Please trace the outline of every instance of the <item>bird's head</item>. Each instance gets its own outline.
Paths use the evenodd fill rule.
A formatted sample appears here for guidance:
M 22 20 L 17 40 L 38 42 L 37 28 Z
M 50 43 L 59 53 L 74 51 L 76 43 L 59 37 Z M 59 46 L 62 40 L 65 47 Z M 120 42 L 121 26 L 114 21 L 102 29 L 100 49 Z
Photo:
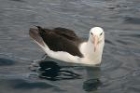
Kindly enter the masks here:
M 105 37 L 104 30 L 100 27 L 95 27 L 91 28 L 89 35 L 89 40 L 92 44 L 93 42 L 94 48 L 94 53 L 97 49 L 99 44 L 103 42 L 104 42 L 104 35 Z

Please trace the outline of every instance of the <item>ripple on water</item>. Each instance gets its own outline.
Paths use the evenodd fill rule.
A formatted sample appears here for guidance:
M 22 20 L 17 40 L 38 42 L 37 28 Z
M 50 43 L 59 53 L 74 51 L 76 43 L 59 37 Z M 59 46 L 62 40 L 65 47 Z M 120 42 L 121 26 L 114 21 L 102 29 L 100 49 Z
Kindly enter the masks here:
M 106 39 L 105 42 L 106 43 L 112 45 L 113 45 L 115 44 L 111 41 Z
M 116 40 L 117 42 L 123 44 L 124 45 L 128 45 L 128 42 L 121 40 Z
M 15 63 L 15 61 L 10 59 L 2 58 L 0 58 L 0 66 L 5 66 L 14 65 Z
M 50 88 L 53 86 L 48 84 L 47 84 L 44 82 L 32 82 L 22 79 L 13 79 L 9 80 L 0 80 L 1 84 L 5 84 L 3 85 L 7 86 L 11 85 L 12 88 L 19 89 L 28 89 L 41 88 L 42 89 L 46 88 Z
M 9 0 L 11 1 L 22 2 L 26 2 L 23 0 Z
M 7 66 L 14 65 L 16 63 L 15 59 L 14 59 L 10 57 L 12 55 L 10 54 L 6 54 L 0 53 L 0 66 Z
M 140 18 L 132 17 L 125 17 L 124 20 L 125 23 L 138 24 L 140 24 Z
M 126 35 L 121 34 L 120 36 L 128 37 L 139 38 L 140 38 L 140 33 L 135 33 L 137 34 L 131 33 L 129 34 L 124 34 Z
M 129 93 L 139 93 L 140 89 L 140 77 L 139 79 L 140 75 L 140 71 L 138 70 L 135 71 L 134 70 L 131 78 L 130 80 L 129 78 L 129 82 L 127 82 L 126 86 L 128 90 L 128 91 L 132 91 Z
M 129 76 L 132 71 L 130 69 L 126 68 L 123 67 L 123 63 L 121 61 L 117 60 L 111 56 L 104 56 L 103 60 L 104 62 L 102 64 L 102 70 L 103 76 L 107 76 L 109 80 L 109 77 L 111 79 L 115 79 L 124 78 L 128 76 L 128 74 Z
M 103 58 L 102 68 L 104 72 L 105 71 L 106 72 L 114 70 L 118 68 L 122 65 L 122 62 L 119 61 L 115 59 L 110 55 L 105 55 Z
M 128 78 L 131 74 L 132 71 L 128 69 L 124 68 L 120 68 L 113 70 L 108 73 L 110 79 L 123 79 Z

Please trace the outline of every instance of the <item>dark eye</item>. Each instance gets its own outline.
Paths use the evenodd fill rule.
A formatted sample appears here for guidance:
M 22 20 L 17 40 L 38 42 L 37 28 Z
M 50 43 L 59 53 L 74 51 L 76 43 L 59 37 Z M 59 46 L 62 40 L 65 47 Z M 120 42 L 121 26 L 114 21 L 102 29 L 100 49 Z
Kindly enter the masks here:
M 100 34 L 100 35 L 101 36 L 103 33 Z
M 93 35 L 93 33 L 90 34 Z

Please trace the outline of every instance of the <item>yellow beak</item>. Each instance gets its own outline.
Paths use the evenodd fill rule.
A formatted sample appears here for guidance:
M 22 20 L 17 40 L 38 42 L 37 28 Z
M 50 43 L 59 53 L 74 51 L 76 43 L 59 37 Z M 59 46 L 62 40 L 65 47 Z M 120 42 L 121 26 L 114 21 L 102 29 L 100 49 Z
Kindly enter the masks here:
M 94 41 L 93 40 L 94 48 L 94 52 L 97 50 L 98 46 L 98 44 L 99 40 L 97 36 L 95 36 L 93 37 Z

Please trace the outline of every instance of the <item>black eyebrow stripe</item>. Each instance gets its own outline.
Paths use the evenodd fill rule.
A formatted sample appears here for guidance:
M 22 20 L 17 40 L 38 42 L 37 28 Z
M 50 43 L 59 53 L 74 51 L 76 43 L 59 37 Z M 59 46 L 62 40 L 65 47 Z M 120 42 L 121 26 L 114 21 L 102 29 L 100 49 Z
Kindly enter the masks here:
M 102 32 L 100 35 L 102 35 L 104 33 Z

